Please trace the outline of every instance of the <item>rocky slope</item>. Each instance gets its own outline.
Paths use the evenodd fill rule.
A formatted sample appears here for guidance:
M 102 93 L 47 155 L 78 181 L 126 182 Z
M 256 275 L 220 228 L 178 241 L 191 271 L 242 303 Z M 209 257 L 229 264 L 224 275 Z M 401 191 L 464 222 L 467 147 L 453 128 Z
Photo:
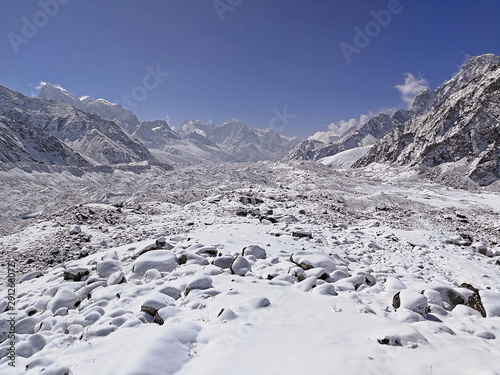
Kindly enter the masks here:
M 326 373 L 373 374 L 499 374 L 500 326 L 500 248 L 498 244 L 499 195 L 478 194 L 430 183 L 414 173 L 401 173 L 402 167 L 385 166 L 384 174 L 361 169 L 335 171 L 315 163 L 297 164 L 263 162 L 189 166 L 166 172 L 153 168 L 143 176 L 129 173 L 93 174 L 83 180 L 67 174 L 0 173 L 0 209 L 25 205 L 27 196 L 37 194 L 36 204 L 45 210 L 36 218 L 24 218 L 23 227 L 0 234 L 0 263 L 7 264 L 14 258 L 17 279 L 14 316 L 7 288 L 0 290 L 0 374 L 124 374 L 178 375 Z M 11 352 L 8 337 L 13 317 L 16 331 L 16 369 L 9 366 Z M 9 268 L 0 266 L 0 282 L 5 283 Z
M 392 115 L 382 113 L 373 117 L 364 123 L 359 127 L 355 127 L 342 134 L 339 139 L 327 145 L 321 142 L 309 139 L 301 142 L 291 150 L 286 153 L 282 160 L 319 160 L 324 158 L 333 156 L 342 152 L 356 148 L 364 147 L 372 145 L 384 135 L 388 131 L 396 125 L 409 119 L 415 110 L 398 110 Z
M 93 113 L 104 119 L 114 121 L 131 135 L 139 127 L 140 123 L 136 116 L 131 111 L 124 108 L 120 105 L 103 99 L 94 99 L 89 96 L 79 98 L 60 87 L 46 83 L 42 86 L 38 95 L 38 99 L 49 100 L 60 103 L 65 103 L 87 112 Z
M 57 164 L 72 163 L 79 160 L 78 167 L 83 155 L 92 165 L 108 165 L 155 161 L 147 148 L 129 136 L 113 121 L 105 120 L 94 114 L 85 112 L 67 104 L 27 97 L 19 93 L 0 86 L 0 115 L 8 119 L 7 123 L 11 124 L 10 129 L 17 133 L 19 142 L 25 141 L 25 148 L 36 150 L 41 147 L 56 147 L 57 142 L 51 136 L 63 142 L 66 146 L 57 145 L 64 152 L 66 160 L 59 160 Z M 76 157 L 74 153 L 81 154 L 80 158 Z M 23 134 L 18 133 L 24 128 Z M 66 159 L 71 156 L 74 160 Z M 45 144 L 44 139 L 50 143 Z M 4 145 L 6 149 L 11 146 Z M 31 157 L 35 155 L 30 151 Z M 69 152 L 68 147 L 74 152 Z M 37 150 L 45 152 L 49 150 Z M 16 148 L 15 143 L 12 147 Z
M 455 179 L 458 174 L 461 180 L 465 176 L 480 185 L 488 185 L 500 179 L 500 71 L 499 67 L 500 57 L 489 55 L 472 58 L 454 78 L 433 92 L 424 92 L 425 101 L 430 108 L 427 112 L 414 117 L 390 131 L 362 158 L 355 163 L 354 167 L 366 166 L 374 162 L 413 166 L 419 167 L 444 178 Z
M 82 156 L 75 152 L 58 139 L 29 122 L 24 122 L 12 120 L 4 116 L 0 116 L 0 162 L 5 163 L 28 162 L 35 162 L 52 165 L 58 165 L 84 167 L 90 166 L 89 162 L 85 160 Z
M 150 149 L 163 161 L 179 164 L 209 162 L 277 160 L 298 143 L 297 138 L 289 139 L 282 136 L 271 130 L 251 129 L 237 120 L 232 120 L 218 126 L 213 123 L 208 124 L 193 120 L 185 120 L 178 129 L 174 130 L 164 121 L 146 121 L 141 123 L 133 113 L 117 104 L 111 103 L 103 99 L 94 99 L 90 97 L 79 98 L 60 87 L 49 84 L 45 84 L 41 87 L 38 98 L 71 105 L 79 109 L 95 114 L 104 119 L 112 120 Z

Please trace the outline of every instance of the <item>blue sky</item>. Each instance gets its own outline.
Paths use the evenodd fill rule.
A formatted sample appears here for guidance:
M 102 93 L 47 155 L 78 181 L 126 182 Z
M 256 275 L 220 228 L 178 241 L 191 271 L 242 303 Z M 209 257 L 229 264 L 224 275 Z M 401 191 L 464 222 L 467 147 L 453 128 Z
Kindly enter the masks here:
M 32 94 L 40 81 L 58 84 L 78 96 L 88 95 L 115 101 L 132 94 L 132 109 L 141 120 L 168 119 L 171 126 L 178 126 L 186 117 L 219 123 L 235 117 L 252 127 L 266 128 L 272 126 L 286 135 L 305 137 L 319 131 L 340 129 L 351 119 L 351 123 L 383 109 L 404 108 L 411 99 L 404 100 L 395 85 L 436 88 L 453 75 L 468 56 L 486 53 L 500 54 L 500 2 L 488 0 L 389 0 L 287 0 L 44 0 L 38 1 L 2 0 L 0 19 L 0 84 L 28 95 Z M 343 43 L 357 49 L 347 57 L 340 47 Z M 356 37 L 357 29 L 369 34 L 368 38 Z M 26 20 L 34 25 L 34 29 L 26 26 Z M 380 14 L 379 22 L 373 15 Z

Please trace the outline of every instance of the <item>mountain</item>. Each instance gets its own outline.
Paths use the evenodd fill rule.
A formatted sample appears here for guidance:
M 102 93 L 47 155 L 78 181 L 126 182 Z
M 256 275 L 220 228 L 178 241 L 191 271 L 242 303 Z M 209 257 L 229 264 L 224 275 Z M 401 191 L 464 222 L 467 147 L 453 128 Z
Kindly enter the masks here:
M 209 163 L 232 162 L 236 161 L 231 156 L 224 152 L 216 145 L 201 134 L 194 132 L 186 134 L 182 138 L 163 120 L 147 121 L 141 123 L 133 135 L 137 139 L 141 141 L 155 156 L 159 160 L 166 163 L 179 164 Z
M 166 121 L 160 120 L 155 121 L 145 121 L 141 123 L 133 134 L 134 137 L 141 140 L 148 148 L 160 148 L 171 140 L 177 140 L 177 141 L 181 139 L 169 126 Z
M 277 160 L 298 143 L 296 138 L 288 139 L 271 130 L 252 129 L 237 120 L 232 120 L 220 126 L 213 124 L 189 119 L 183 122 L 179 128 L 174 130 L 164 121 L 146 121 L 141 123 L 133 113 L 117 104 L 111 103 L 103 99 L 94 99 L 88 96 L 79 98 L 60 87 L 46 83 L 41 87 L 38 98 L 55 102 L 68 104 L 83 111 L 93 113 L 104 119 L 113 121 L 155 153 L 161 160 L 178 164 L 208 162 L 223 162 L 271 160 Z
M 0 115 L 0 163 L 30 162 L 36 162 L 44 164 L 66 166 L 89 167 L 90 163 L 87 160 L 67 146 L 57 138 L 44 131 L 36 125 L 29 122 L 19 121 L 13 120 Z
M 297 138 L 288 138 L 280 135 L 272 130 L 252 129 L 238 120 L 233 119 L 218 126 L 212 123 L 208 124 L 193 120 L 185 120 L 178 130 L 178 134 L 183 135 L 191 134 L 195 133 L 206 138 L 237 161 L 246 161 L 277 160 L 293 147 L 299 142 Z
M 317 160 L 337 154 L 344 151 L 360 147 L 365 147 L 373 144 L 397 124 L 409 118 L 408 111 L 401 110 L 398 111 L 392 116 L 382 113 L 368 120 L 358 128 L 353 129 L 336 142 L 319 150 L 315 155 L 315 160 Z
M 326 146 L 324 142 L 317 140 L 310 139 L 306 139 L 298 144 L 292 149 L 285 154 L 282 158 L 283 161 L 300 160 L 314 160 L 316 154 L 318 150 L 322 149 Z
M 355 163 L 353 167 L 366 166 L 374 162 L 402 165 L 415 166 L 450 179 L 456 178 L 456 174 L 468 176 L 471 180 L 480 185 L 488 185 L 500 179 L 500 57 L 489 54 L 471 58 L 464 66 L 459 73 L 437 90 L 420 94 L 425 98 L 417 97 L 416 103 L 426 102 L 427 112 L 413 117 L 408 121 L 398 125 L 378 141 L 367 154 Z
M 67 163 L 81 165 L 83 156 L 91 165 L 108 165 L 155 161 L 147 148 L 129 136 L 113 121 L 103 119 L 97 115 L 82 111 L 68 104 L 27 97 L 19 93 L 0 86 L 0 116 L 5 117 L 3 130 L 11 129 L 8 135 L 9 145 L 4 145 L 5 149 L 11 147 L 26 157 L 19 147 L 19 142 L 23 145 L 28 154 L 36 160 L 45 159 L 49 161 L 53 160 L 47 156 L 54 152 L 58 155 L 67 155 L 64 161 L 59 160 L 56 164 L 63 164 Z M 39 155 L 35 157 L 35 151 L 40 152 L 43 157 Z M 76 157 L 73 153 L 78 153 L 80 158 Z M 64 142 L 64 148 L 59 142 Z M 47 146 L 49 150 L 42 148 Z
M 411 117 L 412 111 L 404 110 L 398 110 L 392 115 L 382 113 L 373 117 L 364 123 L 359 127 L 354 127 L 349 129 L 336 140 L 328 145 L 318 141 L 309 139 L 301 142 L 286 154 L 282 160 L 318 160 L 335 155 L 342 152 L 356 148 L 369 146 L 374 144 L 388 131 L 398 124 L 407 120 Z
M 136 116 L 131 111 L 124 108 L 121 105 L 109 102 L 103 99 L 94 99 L 88 96 L 79 98 L 60 87 L 46 83 L 41 86 L 38 96 L 39 99 L 47 100 L 51 100 L 55 102 L 68 104 L 81 110 L 95 114 L 104 119 L 111 120 L 115 122 L 130 134 L 136 131 L 140 124 L 140 123 Z

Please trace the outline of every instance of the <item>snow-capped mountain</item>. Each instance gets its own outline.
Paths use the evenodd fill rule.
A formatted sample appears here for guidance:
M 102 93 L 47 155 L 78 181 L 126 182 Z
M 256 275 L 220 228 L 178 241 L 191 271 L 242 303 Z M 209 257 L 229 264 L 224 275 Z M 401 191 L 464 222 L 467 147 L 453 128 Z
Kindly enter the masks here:
M 186 120 L 180 127 L 178 131 L 181 134 L 197 133 L 205 137 L 219 147 L 223 151 L 230 155 L 237 161 L 246 161 L 277 160 L 293 147 L 299 142 L 297 138 L 288 138 L 280 135 L 272 130 L 252 129 L 238 120 L 233 119 L 218 126 L 212 123 L 207 124 L 199 121 L 191 120 Z
M 116 103 L 112 103 L 104 99 L 94 99 L 89 96 L 79 98 L 60 87 L 46 83 L 41 86 L 38 96 L 39 99 L 50 100 L 60 103 L 65 103 L 87 112 L 93 113 L 106 120 L 111 120 L 115 122 L 129 133 L 132 134 L 138 127 L 140 123 L 136 116 L 129 110 Z
M 37 162 L 45 164 L 82 167 L 86 167 L 90 166 L 89 162 L 80 155 L 67 146 L 57 138 L 44 131 L 36 125 L 30 122 L 20 121 L 13 120 L 4 116 L 0 116 L 0 162 L 5 163 L 28 162 Z
M 14 134 L 10 133 L 10 140 L 15 135 L 18 141 L 24 144 L 25 149 L 38 150 L 41 146 L 49 149 L 40 150 L 46 156 L 48 151 L 60 149 L 59 156 L 69 156 L 71 159 L 59 160 L 56 164 L 72 164 L 75 160 L 78 166 L 81 166 L 81 160 L 75 156 L 74 152 L 78 153 L 92 165 L 108 165 L 150 161 L 154 162 L 154 158 L 144 146 L 129 136 L 113 121 L 105 120 L 98 116 L 78 109 L 71 105 L 50 101 L 27 97 L 19 93 L 0 86 L 0 115 L 8 119 L 5 123 Z M 55 162 L 55 158 L 37 157 L 33 151 L 28 153 L 37 160 Z M 61 147 L 51 136 L 57 138 L 73 151 L 73 154 L 65 147 Z
M 157 121 L 146 121 L 141 124 L 133 135 L 148 147 L 158 160 L 166 163 L 179 164 L 209 163 L 235 162 L 236 160 L 228 154 L 223 151 L 215 144 L 198 132 L 192 132 L 184 134 L 182 138 L 174 131 L 170 128 L 166 121 L 159 120 Z
M 318 160 L 335 155 L 342 152 L 356 148 L 365 147 L 372 145 L 388 131 L 396 125 L 409 119 L 412 112 L 407 110 L 398 110 L 392 115 L 382 113 L 373 117 L 364 123 L 359 127 L 353 127 L 341 135 L 339 139 L 327 145 L 322 142 L 311 140 L 305 140 L 300 143 L 283 157 L 283 160 Z
M 310 139 L 306 139 L 298 144 L 292 149 L 285 154 L 282 158 L 283 161 L 300 160 L 314 160 L 315 156 L 319 150 L 323 149 L 326 146 L 324 142 L 317 140 Z
M 231 120 L 219 126 L 213 123 L 205 123 L 195 120 L 185 120 L 178 129 L 172 130 L 164 120 L 148 121 L 141 123 L 133 113 L 117 104 L 111 103 L 103 99 L 94 99 L 88 96 L 79 98 L 60 87 L 46 83 L 41 88 L 37 98 L 71 105 L 81 110 L 96 114 L 104 119 L 115 121 L 120 126 L 145 145 L 163 160 L 177 164 L 208 162 L 212 162 L 276 160 L 299 142 L 296 138 L 288 139 L 271 130 L 252 129 L 237 120 Z
M 409 121 L 399 125 L 385 135 L 365 156 L 355 163 L 353 167 L 362 167 L 374 162 L 392 163 L 433 169 L 429 173 L 452 175 L 456 172 L 463 176 L 467 176 L 480 185 L 489 185 L 500 178 L 500 57 L 489 54 L 471 58 L 458 74 L 444 85 L 433 92 L 426 92 L 417 98 L 417 103 L 431 103 L 430 109 L 421 115 L 412 117 Z

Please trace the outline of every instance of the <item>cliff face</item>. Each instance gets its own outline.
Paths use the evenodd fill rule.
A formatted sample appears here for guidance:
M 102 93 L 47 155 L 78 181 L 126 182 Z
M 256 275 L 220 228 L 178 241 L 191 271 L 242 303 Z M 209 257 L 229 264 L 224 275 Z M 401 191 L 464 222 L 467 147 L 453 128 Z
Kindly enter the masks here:
M 115 122 L 103 119 L 96 115 L 78 109 L 68 104 L 54 102 L 27 97 L 19 93 L 0 86 L 0 116 L 3 116 L 3 130 L 6 135 L 2 152 L 4 156 L 9 147 L 13 147 L 21 159 L 26 158 L 26 154 L 20 151 L 20 145 L 36 161 L 46 161 L 53 164 L 83 166 L 87 164 L 100 165 L 122 164 L 154 160 L 147 148 L 126 134 Z
M 432 93 L 425 93 L 428 110 L 422 114 L 414 117 L 390 131 L 375 144 L 366 155 L 355 163 L 353 167 L 362 167 L 374 162 L 434 168 L 439 166 L 449 172 L 454 169 L 466 169 L 467 176 L 480 185 L 488 185 L 500 178 L 500 69 L 499 64 L 500 58 L 492 55 L 484 55 L 471 59 L 454 78 Z

